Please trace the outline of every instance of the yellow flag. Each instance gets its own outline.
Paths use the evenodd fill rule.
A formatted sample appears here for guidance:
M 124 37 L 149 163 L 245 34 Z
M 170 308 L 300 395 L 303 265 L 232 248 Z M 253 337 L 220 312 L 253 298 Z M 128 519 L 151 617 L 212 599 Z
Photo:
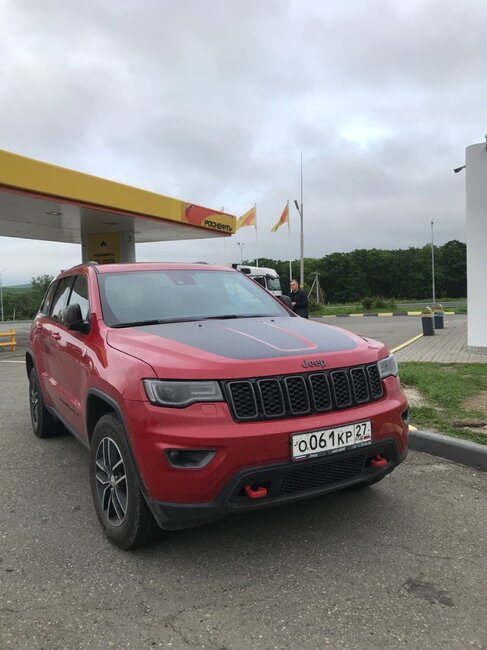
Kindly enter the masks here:
M 280 226 L 289 221 L 289 207 L 287 203 L 278 221 L 271 230 L 271 232 L 276 232 Z
M 238 218 L 236 226 L 237 230 L 243 227 L 250 226 L 256 226 L 256 206 L 254 206 L 240 217 Z

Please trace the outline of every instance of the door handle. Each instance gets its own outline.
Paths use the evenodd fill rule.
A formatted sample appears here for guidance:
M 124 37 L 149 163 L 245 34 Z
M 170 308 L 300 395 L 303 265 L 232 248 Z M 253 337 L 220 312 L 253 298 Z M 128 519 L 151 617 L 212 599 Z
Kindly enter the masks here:
M 61 339 L 61 335 L 58 333 L 54 332 L 53 334 L 52 332 L 52 338 L 57 341 L 59 341 Z

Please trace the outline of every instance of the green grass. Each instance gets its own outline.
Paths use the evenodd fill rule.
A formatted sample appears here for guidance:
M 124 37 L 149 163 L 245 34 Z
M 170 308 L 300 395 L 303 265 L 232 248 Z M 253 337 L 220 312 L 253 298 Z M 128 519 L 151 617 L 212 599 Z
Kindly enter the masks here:
M 362 313 L 362 308 L 357 304 L 336 304 L 322 305 L 310 304 L 310 312 L 315 316 L 335 315 L 340 314 L 358 313 Z
M 332 304 L 321 305 L 311 302 L 309 308 L 311 316 L 321 316 L 344 315 L 359 313 L 359 314 L 376 313 L 388 313 L 392 312 L 396 314 L 402 314 L 406 315 L 409 311 L 420 311 L 423 307 L 429 304 L 427 301 L 422 303 L 417 302 L 417 307 L 410 307 L 406 308 L 397 303 L 393 305 L 389 304 L 381 308 L 373 307 L 367 310 L 363 307 L 362 303 Z M 466 307 L 455 307 L 451 309 L 457 313 L 466 314 L 467 310 Z M 445 308 L 448 312 L 450 309 L 447 305 Z
M 310 311 L 311 315 L 316 316 L 344 315 L 359 313 L 359 314 L 372 313 L 402 313 L 406 314 L 407 310 L 389 306 L 386 306 L 382 308 L 373 308 L 366 310 L 361 303 L 352 303 L 348 304 L 338 304 L 316 305 L 310 305 Z
M 400 364 L 400 381 L 406 386 L 413 386 L 417 388 L 428 404 L 426 406 L 411 406 L 411 423 L 419 429 L 431 430 L 444 434 L 487 445 L 487 434 L 476 433 L 474 426 L 460 426 L 475 423 L 487 425 L 487 364 L 448 364 L 407 362 Z M 468 409 L 465 405 L 465 399 L 479 395 L 483 391 L 485 396 L 482 402 L 485 410 Z

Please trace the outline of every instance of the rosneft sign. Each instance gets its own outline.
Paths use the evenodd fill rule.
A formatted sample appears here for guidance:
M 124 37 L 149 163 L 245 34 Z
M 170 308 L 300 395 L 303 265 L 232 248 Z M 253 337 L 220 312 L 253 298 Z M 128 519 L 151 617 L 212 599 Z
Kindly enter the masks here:
M 231 234 L 235 232 L 235 218 L 222 212 L 214 212 L 213 210 L 193 204 L 183 203 L 182 210 L 181 221 L 188 224 L 206 228 L 217 231 L 221 233 L 226 233 Z

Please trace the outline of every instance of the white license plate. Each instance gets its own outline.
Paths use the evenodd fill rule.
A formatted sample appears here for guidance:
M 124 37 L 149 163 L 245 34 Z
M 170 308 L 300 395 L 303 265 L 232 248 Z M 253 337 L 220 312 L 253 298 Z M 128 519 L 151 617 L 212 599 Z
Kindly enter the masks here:
M 291 440 L 292 460 L 301 460 L 305 458 L 312 458 L 335 452 L 344 449 L 357 447 L 369 444 L 372 438 L 371 421 L 363 421 L 349 424 L 333 428 L 292 435 Z

